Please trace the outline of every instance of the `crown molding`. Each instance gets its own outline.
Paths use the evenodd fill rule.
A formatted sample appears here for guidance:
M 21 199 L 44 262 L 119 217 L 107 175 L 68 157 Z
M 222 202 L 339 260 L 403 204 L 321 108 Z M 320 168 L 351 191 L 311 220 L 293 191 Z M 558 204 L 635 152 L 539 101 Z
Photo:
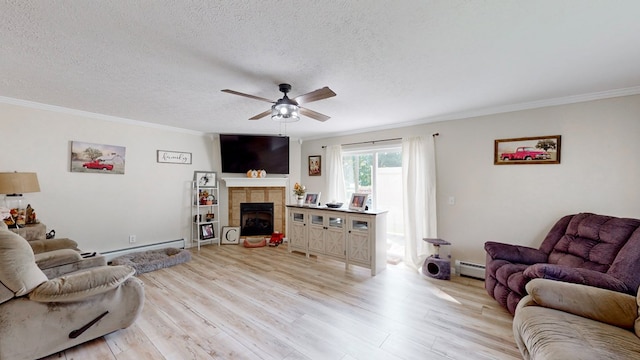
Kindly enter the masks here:
M 188 134 L 197 135 L 208 135 L 205 132 L 197 131 L 152 123 L 136 120 L 114 116 L 90 112 L 53 105 L 46 104 L 14 98 L 0 96 L 0 103 L 20 106 L 38 110 L 42 110 L 77 116 L 87 117 L 93 119 L 114 122 L 122 124 L 138 126 Z
M 469 111 L 446 114 L 432 117 L 428 117 L 417 120 L 363 129 L 347 132 L 337 133 L 315 137 L 304 138 L 304 141 L 324 139 L 339 136 L 344 136 L 393 129 L 401 127 L 406 127 L 444 121 L 459 120 L 475 117 L 485 116 L 503 113 L 535 109 L 540 108 L 564 105 L 619 97 L 636 95 L 640 94 L 640 86 L 632 87 L 578 95 L 569 96 L 515 104 L 471 110 Z

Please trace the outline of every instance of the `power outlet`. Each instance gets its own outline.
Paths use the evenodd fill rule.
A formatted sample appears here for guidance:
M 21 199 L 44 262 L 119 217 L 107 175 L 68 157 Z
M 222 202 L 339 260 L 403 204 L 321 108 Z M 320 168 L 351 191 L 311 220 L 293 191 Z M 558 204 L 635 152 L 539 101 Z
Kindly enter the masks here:
M 129 243 L 135 243 L 136 241 L 136 235 L 129 235 Z

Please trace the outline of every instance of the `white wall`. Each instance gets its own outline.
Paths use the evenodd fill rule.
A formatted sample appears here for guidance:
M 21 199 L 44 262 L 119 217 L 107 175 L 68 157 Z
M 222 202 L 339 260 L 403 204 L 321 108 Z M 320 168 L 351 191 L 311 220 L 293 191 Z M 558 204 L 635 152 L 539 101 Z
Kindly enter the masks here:
M 171 130 L 97 119 L 84 115 L 30 108 L 0 103 L 0 153 L 4 155 L 0 161 L 0 171 L 24 171 L 37 173 L 41 189 L 39 193 L 26 194 L 38 217 L 50 229 L 55 229 L 58 237 L 67 237 L 77 241 L 83 250 L 105 251 L 190 237 L 190 181 L 195 170 L 215 170 L 220 160 L 214 162 L 211 137 L 200 133 Z M 102 144 L 126 146 L 125 175 L 70 172 L 70 142 L 74 140 Z M 192 152 L 192 165 L 156 163 L 156 150 Z M 137 235 L 137 243 L 129 244 L 129 234 Z
M 309 155 L 324 154 L 322 146 L 399 137 L 440 134 L 436 139 L 437 181 L 438 236 L 453 243 L 449 250 L 442 248 L 442 253 L 450 252 L 453 258 L 481 263 L 485 261 L 484 242 L 490 240 L 538 247 L 544 236 L 559 217 L 568 213 L 591 212 L 616 216 L 640 218 L 640 162 L 637 157 L 640 152 L 640 95 L 609 99 L 421 125 L 303 142 L 302 149 L 303 170 Z M 493 165 L 494 139 L 525 137 L 562 134 L 561 165 Z M 323 177 L 309 177 L 304 171 L 301 181 L 310 188 L 324 188 L 326 179 L 323 163 Z M 455 196 L 456 205 L 448 205 L 447 198 Z
M 76 240 L 83 250 L 108 251 L 184 238 L 190 247 L 191 229 L 190 186 L 194 171 L 216 171 L 220 182 L 220 211 L 221 227 L 228 224 L 227 188 L 221 178 L 228 176 L 243 176 L 243 174 L 220 174 L 219 136 L 148 124 L 19 101 L 0 102 L 0 171 L 37 172 L 41 189 L 39 193 L 26 194 L 28 201 L 34 208 L 40 221 L 46 224 L 48 229 L 55 229 L 57 237 L 66 237 Z M 122 146 L 126 147 L 125 175 L 70 172 L 70 141 L 79 141 Z M 156 163 L 156 150 L 168 150 L 192 153 L 192 165 Z M 290 178 L 292 184 L 300 179 L 300 144 L 297 139 L 291 139 Z M 129 244 L 129 235 L 137 235 L 136 244 Z

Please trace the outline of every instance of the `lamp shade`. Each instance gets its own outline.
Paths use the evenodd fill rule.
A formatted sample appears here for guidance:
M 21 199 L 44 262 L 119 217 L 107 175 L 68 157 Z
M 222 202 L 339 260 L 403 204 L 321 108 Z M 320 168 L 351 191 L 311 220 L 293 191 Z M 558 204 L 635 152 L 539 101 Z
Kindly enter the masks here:
M 35 192 L 39 192 L 40 190 L 39 184 L 36 173 L 22 172 L 23 173 L 15 172 L 0 172 L 0 194 L 19 194 Z

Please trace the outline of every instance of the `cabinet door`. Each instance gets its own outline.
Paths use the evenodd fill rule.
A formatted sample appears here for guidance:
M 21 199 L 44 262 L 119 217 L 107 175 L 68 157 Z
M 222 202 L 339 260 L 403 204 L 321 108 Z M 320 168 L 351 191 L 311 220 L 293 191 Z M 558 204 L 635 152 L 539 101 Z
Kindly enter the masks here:
M 304 213 L 300 212 L 292 212 L 290 218 L 290 229 L 289 240 L 291 248 L 303 249 L 305 252 L 307 247 L 305 230 L 306 230 Z
M 328 218 L 329 220 L 327 228 L 325 232 L 325 253 L 332 256 L 345 259 L 345 240 L 344 217 L 330 216 Z
M 369 265 L 371 262 L 370 234 L 371 224 L 369 219 L 362 217 L 349 217 L 348 220 L 349 227 L 348 236 L 348 250 L 347 252 L 349 261 L 356 262 Z
M 325 249 L 325 243 L 324 239 L 325 229 L 324 222 L 325 216 L 321 214 L 310 213 L 309 216 L 308 241 L 309 249 L 310 252 L 320 253 L 324 253 Z

